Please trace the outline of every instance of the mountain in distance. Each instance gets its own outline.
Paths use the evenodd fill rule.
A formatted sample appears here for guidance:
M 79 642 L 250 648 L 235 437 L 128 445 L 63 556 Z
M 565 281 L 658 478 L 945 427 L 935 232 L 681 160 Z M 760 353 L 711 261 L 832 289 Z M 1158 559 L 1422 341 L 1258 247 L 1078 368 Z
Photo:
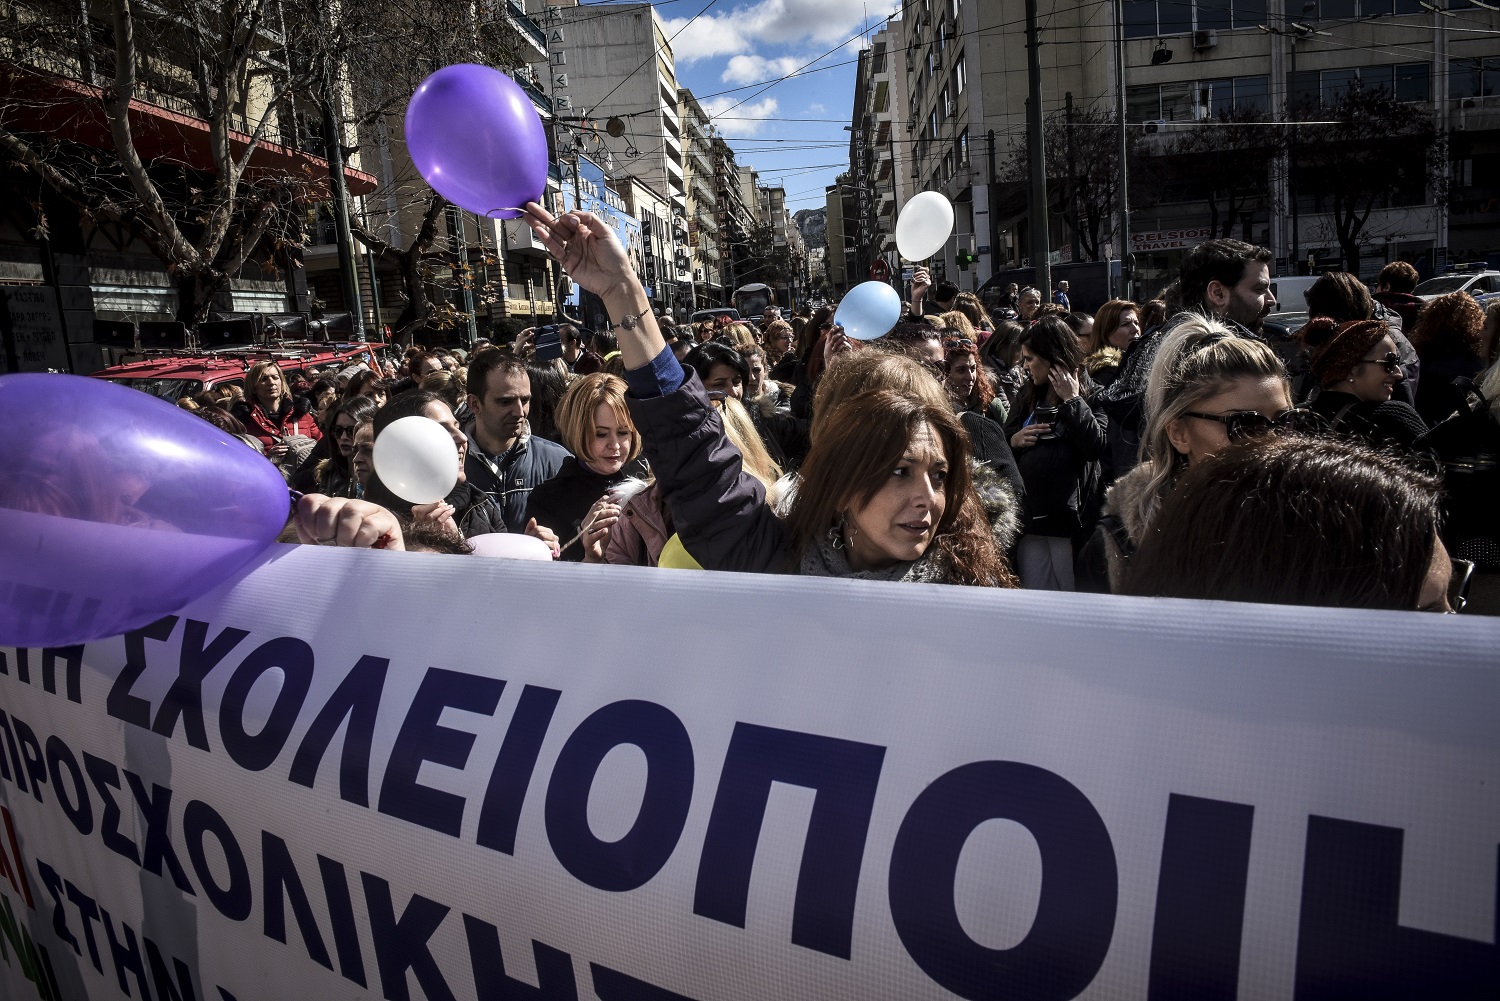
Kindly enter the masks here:
M 808 247 L 822 246 L 825 241 L 826 223 L 826 208 L 801 209 L 793 214 L 793 220 L 804 240 L 804 244 Z

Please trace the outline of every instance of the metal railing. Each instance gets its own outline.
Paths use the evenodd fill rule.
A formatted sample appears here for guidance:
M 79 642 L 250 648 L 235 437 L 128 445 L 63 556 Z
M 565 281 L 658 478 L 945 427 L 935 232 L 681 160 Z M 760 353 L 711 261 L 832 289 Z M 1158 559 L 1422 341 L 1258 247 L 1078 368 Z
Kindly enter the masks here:
M 540 26 L 526 14 L 523 6 L 513 0 L 506 0 L 506 6 L 507 14 L 518 30 L 527 36 L 542 50 L 546 49 L 546 34 Z

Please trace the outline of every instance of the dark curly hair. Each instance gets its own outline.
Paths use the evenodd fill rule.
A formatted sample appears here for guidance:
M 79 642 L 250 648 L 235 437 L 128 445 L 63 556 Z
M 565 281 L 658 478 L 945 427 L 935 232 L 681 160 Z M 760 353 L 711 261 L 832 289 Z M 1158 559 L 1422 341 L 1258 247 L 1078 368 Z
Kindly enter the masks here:
M 1478 355 L 1481 345 L 1480 337 L 1485 318 L 1484 310 L 1468 292 L 1458 291 L 1433 299 L 1421 308 L 1410 340 L 1420 354 L 1433 349 L 1448 350 L 1458 347 Z

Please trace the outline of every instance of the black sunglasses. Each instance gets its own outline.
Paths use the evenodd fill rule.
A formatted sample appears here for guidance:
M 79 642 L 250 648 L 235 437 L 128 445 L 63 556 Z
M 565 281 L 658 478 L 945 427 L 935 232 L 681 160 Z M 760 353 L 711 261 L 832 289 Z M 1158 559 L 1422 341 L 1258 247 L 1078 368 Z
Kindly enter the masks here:
M 1384 358 L 1380 359 L 1365 359 L 1355 363 L 1359 365 L 1372 364 L 1380 365 L 1387 373 L 1393 374 L 1398 373 L 1401 369 L 1399 357 L 1395 352 L 1388 352 Z
M 331 431 L 332 437 L 336 439 L 347 436 L 352 437 L 357 430 L 356 426 L 343 426 L 335 425 Z
M 1476 566 L 1473 561 L 1454 558 L 1451 562 L 1451 574 L 1447 590 L 1447 599 L 1450 612 L 1456 614 L 1462 612 L 1466 607 L 1471 583 Z
M 943 341 L 944 348 L 949 349 L 957 348 L 961 349 L 971 349 L 976 346 L 974 341 L 968 338 L 948 338 Z
M 1237 441 L 1249 437 L 1259 437 L 1268 433 L 1274 434 L 1305 433 L 1315 432 L 1321 428 L 1321 422 L 1317 415 L 1308 410 L 1290 407 L 1269 418 L 1257 411 L 1240 411 L 1219 415 L 1196 412 L 1186 412 L 1184 416 L 1219 422 L 1225 425 L 1226 434 L 1230 441 Z

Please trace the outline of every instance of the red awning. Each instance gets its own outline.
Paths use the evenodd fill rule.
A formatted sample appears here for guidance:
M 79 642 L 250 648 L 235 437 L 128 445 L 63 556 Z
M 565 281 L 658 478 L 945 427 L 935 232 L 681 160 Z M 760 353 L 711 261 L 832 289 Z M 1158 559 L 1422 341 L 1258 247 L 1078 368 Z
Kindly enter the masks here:
M 8 65 L 0 67 L 0 101 L 5 106 L 0 121 L 8 130 L 39 133 L 103 149 L 114 148 L 102 101 L 103 89 L 64 77 Z M 147 165 L 178 164 L 209 173 L 214 172 L 207 121 L 139 99 L 131 100 L 129 116 L 138 154 Z M 327 160 L 304 151 L 263 140 L 255 149 L 246 170 L 246 180 L 253 183 L 257 177 L 285 177 L 289 175 L 305 179 L 309 202 L 330 199 Z M 373 175 L 348 167 L 344 173 L 350 195 L 364 195 L 374 191 L 378 183 Z M 231 130 L 231 150 L 237 157 L 249 145 L 250 135 Z

